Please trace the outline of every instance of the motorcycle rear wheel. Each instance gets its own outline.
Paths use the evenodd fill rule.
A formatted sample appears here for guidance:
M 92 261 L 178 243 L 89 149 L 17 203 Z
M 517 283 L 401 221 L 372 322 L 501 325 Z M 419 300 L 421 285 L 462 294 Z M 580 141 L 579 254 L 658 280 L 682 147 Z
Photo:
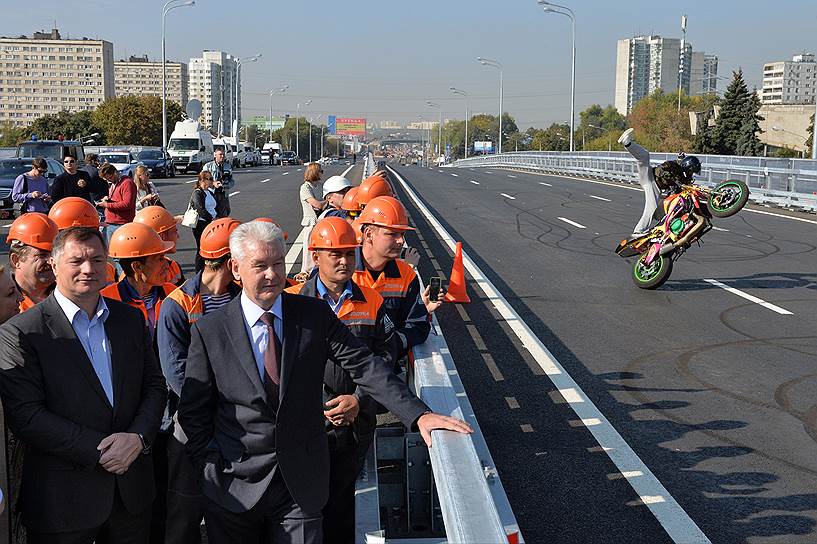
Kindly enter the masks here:
M 673 266 L 673 262 L 669 255 L 661 256 L 657 256 L 653 262 L 648 266 L 643 262 L 648 253 L 646 252 L 635 261 L 632 271 L 632 279 L 635 286 L 642 289 L 653 290 L 658 288 L 664 284 L 669 278 L 672 272 Z
M 712 216 L 719 218 L 725 218 L 730 217 L 736 214 L 744 207 L 748 200 L 749 196 L 749 191 L 748 187 L 743 181 L 737 180 L 727 180 L 717 185 L 710 193 L 707 206 Z M 715 199 L 720 196 L 727 196 L 729 197 L 725 203 Z

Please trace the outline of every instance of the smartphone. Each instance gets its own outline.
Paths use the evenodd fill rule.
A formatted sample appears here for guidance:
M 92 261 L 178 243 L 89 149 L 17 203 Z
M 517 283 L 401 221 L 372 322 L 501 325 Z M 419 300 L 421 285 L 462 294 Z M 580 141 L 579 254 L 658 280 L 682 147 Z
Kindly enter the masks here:
M 429 282 L 429 289 L 430 287 L 429 296 L 430 301 L 438 301 L 442 285 L 442 278 L 434 276 L 436 277 L 430 277 Z

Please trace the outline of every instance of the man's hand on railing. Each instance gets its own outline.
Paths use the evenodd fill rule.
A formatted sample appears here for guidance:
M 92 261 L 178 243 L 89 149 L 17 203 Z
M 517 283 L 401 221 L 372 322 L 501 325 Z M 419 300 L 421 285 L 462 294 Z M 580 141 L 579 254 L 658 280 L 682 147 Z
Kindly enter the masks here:
M 418 418 L 417 425 L 423 439 L 428 447 L 432 448 L 432 441 L 431 432 L 434 430 L 447 430 L 465 434 L 471 434 L 473 430 L 468 423 L 460 419 L 431 412 L 427 412 Z

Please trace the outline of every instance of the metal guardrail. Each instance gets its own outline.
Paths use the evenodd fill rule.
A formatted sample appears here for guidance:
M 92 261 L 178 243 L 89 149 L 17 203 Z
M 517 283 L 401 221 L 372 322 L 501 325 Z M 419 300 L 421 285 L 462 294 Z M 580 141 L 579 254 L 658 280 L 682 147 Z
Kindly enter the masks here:
M 373 154 L 370 152 L 365 155 L 363 174 L 363 179 L 370 177 L 374 172 L 376 168 L 376 164 L 373 157 Z
M 702 161 L 702 171 L 696 178 L 704 185 L 713 185 L 727 179 L 738 179 L 747 183 L 751 191 L 750 199 L 757 203 L 813 212 L 817 212 L 817 161 L 802 159 L 789 159 L 758 157 L 743 157 L 712 155 L 695 155 Z M 452 166 L 465 168 L 488 167 L 509 168 L 622 182 L 636 183 L 638 178 L 636 161 L 626 152 L 512 152 L 457 160 Z M 675 159 L 678 155 L 665 153 L 651 153 L 651 162 L 656 165 L 667 160 Z

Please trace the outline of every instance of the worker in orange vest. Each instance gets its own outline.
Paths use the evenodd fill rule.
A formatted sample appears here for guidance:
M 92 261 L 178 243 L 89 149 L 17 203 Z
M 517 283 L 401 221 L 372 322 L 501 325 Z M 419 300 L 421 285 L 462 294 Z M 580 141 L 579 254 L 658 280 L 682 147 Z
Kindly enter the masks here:
M 54 240 L 58 232 L 57 225 L 43 213 L 31 212 L 20 216 L 11 224 L 6 241 L 9 245 L 9 259 L 12 271 L 12 277 L 22 296 L 19 308 L 22 313 L 47 297 L 55 288 L 55 277 L 49 260 Z
M 99 230 L 101 225 L 96 208 L 86 199 L 79 197 L 65 197 L 56 202 L 49 211 L 48 217 L 57 224 L 58 230 L 63 230 L 72 227 L 78 227 L 91 228 Z M 106 265 L 106 283 L 111 284 L 116 281 L 116 274 L 115 267 L 109 261 Z
M 175 217 L 163 207 L 154 205 L 143 208 L 136 213 L 134 222 L 144 224 L 155 230 L 164 241 L 173 243 L 173 249 L 167 253 L 176 253 L 176 244 L 179 237 L 179 234 Z M 184 283 L 185 278 L 178 262 L 165 256 L 168 266 L 168 272 L 165 282 L 179 286 Z

